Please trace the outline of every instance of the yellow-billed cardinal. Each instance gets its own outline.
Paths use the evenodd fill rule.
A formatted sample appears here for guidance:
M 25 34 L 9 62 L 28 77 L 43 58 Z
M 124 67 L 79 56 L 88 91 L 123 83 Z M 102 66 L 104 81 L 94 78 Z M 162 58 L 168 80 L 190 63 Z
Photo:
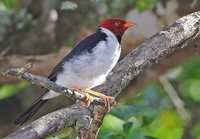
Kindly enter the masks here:
M 109 103 L 109 101 L 112 97 L 90 90 L 89 89 L 99 85 L 103 83 L 109 73 L 113 68 L 116 64 L 120 56 L 121 50 L 120 42 L 123 35 L 126 30 L 130 27 L 135 25 L 135 23 L 132 23 L 119 18 L 110 18 L 102 21 L 99 26 L 97 32 L 91 35 L 84 39 L 79 43 L 78 43 L 74 49 L 59 62 L 48 77 L 52 81 L 62 86 L 78 91 L 78 92 L 86 94 L 86 101 L 85 103 L 89 106 L 92 101 L 92 97 L 89 94 L 95 95 L 103 99 L 105 103 Z M 32 117 L 41 107 L 46 101 L 52 98 L 59 96 L 60 94 L 50 90 L 46 90 L 44 94 L 39 98 L 27 109 L 15 120 L 15 124 L 22 124 Z

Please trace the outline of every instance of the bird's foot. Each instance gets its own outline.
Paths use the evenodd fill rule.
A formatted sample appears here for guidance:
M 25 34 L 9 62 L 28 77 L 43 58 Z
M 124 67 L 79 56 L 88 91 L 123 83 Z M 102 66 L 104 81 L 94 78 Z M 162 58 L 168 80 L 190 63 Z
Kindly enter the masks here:
M 86 92 L 79 89 L 74 90 L 81 94 L 85 95 L 85 99 L 82 101 L 81 102 L 82 105 L 89 107 L 90 105 L 93 101 L 93 97 Z
M 86 90 L 85 92 L 89 94 L 95 95 L 96 96 L 102 99 L 103 99 L 105 106 L 107 109 L 107 111 L 110 111 L 111 107 L 111 102 L 116 100 L 114 99 L 116 98 L 109 96 L 107 96 L 101 93 L 90 90 Z

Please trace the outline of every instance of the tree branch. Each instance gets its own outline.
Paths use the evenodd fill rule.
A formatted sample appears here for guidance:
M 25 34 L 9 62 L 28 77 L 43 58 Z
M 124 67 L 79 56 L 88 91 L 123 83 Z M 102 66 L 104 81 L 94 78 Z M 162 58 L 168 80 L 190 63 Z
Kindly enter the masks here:
M 53 69 L 53 66 L 57 64 L 60 59 L 66 55 L 66 53 L 70 52 L 71 48 L 65 47 L 63 47 L 59 49 L 59 51 L 50 54 L 38 55 L 25 56 L 19 55 L 12 55 L 0 57 L 0 72 L 2 72 L 10 68 L 15 67 L 20 67 L 26 64 L 27 63 L 31 62 L 35 65 L 33 66 L 35 67 L 31 68 L 31 72 L 39 74 L 39 75 L 48 76 L 49 72 Z M 14 78 L 7 78 L 3 77 L 1 78 L 0 79 L 0 84 L 9 83 L 16 81 Z M 45 62 L 47 61 L 52 61 L 50 62 Z
M 83 109 L 81 105 L 78 103 L 75 104 L 67 108 L 64 108 L 48 114 L 42 117 L 35 121 L 24 127 L 7 137 L 4 138 L 7 139 L 33 139 L 43 138 L 52 134 L 63 129 L 63 128 L 73 126 L 71 127 L 75 126 L 78 128 L 83 129 L 85 128 L 80 126 L 84 125 L 88 125 L 89 123 L 87 122 L 91 120 L 91 118 L 87 115 L 90 115 L 90 109 Z
M 48 89 L 48 90 L 52 90 L 54 91 L 65 95 L 73 100 L 78 100 L 82 101 L 87 97 L 83 94 L 81 94 L 74 90 L 71 90 L 67 88 L 61 86 L 52 81 L 51 82 L 48 78 L 32 74 L 27 72 L 27 71 L 31 69 L 33 65 L 32 63 L 28 63 L 21 68 L 13 68 L 1 73 L 4 76 L 9 76 L 14 77 L 19 79 L 23 79 L 28 81 L 39 86 L 42 86 Z M 104 100 L 103 102 L 100 98 L 94 97 L 93 98 L 93 103 L 102 104 L 104 104 Z M 114 106 L 114 101 L 113 104 Z
M 111 74 L 107 79 L 105 83 L 94 89 L 104 93 L 111 96 L 117 97 L 124 87 L 125 87 L 129 84 L 131 80 L 143 71 L 163 58 L 169 55 L 179 49 L 184 47 L 195 39 L 199 35 L 200 31 L 200 10 L 177 20 L 173 25 L 169 27 L 164 29 L 150 38 L 144 42 L 116 65 Z M 104 107 L 100 105 L 92 105 L 88 108 L 82 106 L 78 103 L 64 109 L 59 110 L 42 117 L 37 120 L 6 137 L 7 139 L 22 138 L 43 138 L 52 134 L 66 127 L 72 127 L 76 128 L 77 135 L 82 138 L 95 138 L 101 125 L 102 121 L 104 117 L 105 113 Z M 73 112 L 76 113 L 73 116 Z

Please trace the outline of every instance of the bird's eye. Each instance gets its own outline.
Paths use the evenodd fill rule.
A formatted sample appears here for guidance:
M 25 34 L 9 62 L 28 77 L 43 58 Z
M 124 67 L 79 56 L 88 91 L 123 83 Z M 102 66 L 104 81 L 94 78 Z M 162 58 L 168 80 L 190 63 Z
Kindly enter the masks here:
M 121 23 L 119 22 L 115 22 L 115 26 L 118 27 L 122 26 L 121 25 Z

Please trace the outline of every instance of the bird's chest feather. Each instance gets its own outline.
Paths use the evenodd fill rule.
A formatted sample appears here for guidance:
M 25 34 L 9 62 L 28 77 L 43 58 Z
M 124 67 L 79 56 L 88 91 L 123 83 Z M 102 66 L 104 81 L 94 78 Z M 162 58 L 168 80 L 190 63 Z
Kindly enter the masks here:
M 89 78 L 91 78 L 99 76 L 103 75 L 102 76 L 106 75 L 107 76 L 109 72 L 110 72 L 117 62 L 119 58 L 121 50 L 121 48 L 118 42 L 114 40 L 110 39 L 111 40 L 103 41 L 99 42 L 98 46 L 95 47 L 92 51 L 92 53 L 89 53 L 80 58 L 81 63 L 86 63 L 86 65 L 82 64 L 80 64 L 84 71 L 82 72 L 86 74 L 82 75 Z
M 93 48 L 91 52 L 85 52 L 81 55 L 78 56 L 63 64 L 63 71 L 61 84 L 64 85 L 64 84 L 68 87 L 73 86 L 81 88 L 90 88 L 98 85 L 104 82 L 104 81 L 106 77 L 116 64 L 119 58 L 121 52 L 121 48 L 120 45 L 116 39 L 116 38 L 112 37 L 108 37 L 105 41 L 100 41 L 97 45 L 97 46 Z

